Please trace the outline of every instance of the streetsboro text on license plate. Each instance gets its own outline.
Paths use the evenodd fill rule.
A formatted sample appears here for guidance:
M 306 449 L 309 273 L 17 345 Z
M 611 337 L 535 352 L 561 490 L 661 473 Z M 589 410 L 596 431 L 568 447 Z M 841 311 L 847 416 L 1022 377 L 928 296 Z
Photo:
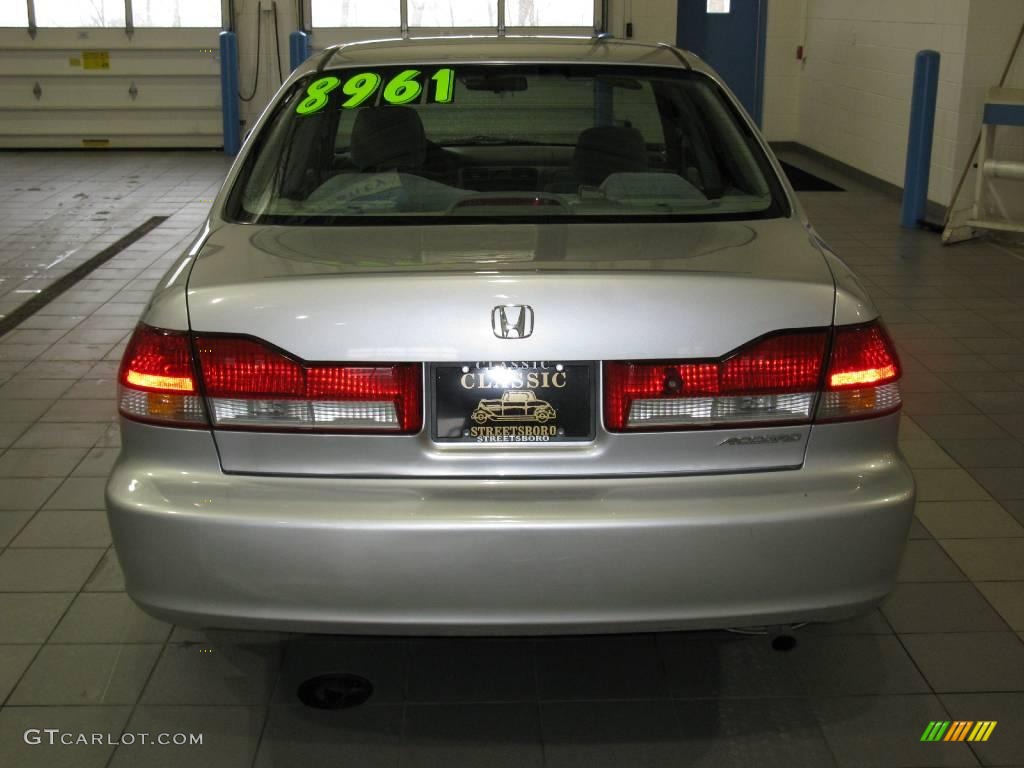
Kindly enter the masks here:
M 515 442 L 519 443 L 532 442 L 546 442 L 557 435 L 558 428 L 554 426 L 517 426 L 474 426 L 469 429 L 469 435 L 478 442 Z

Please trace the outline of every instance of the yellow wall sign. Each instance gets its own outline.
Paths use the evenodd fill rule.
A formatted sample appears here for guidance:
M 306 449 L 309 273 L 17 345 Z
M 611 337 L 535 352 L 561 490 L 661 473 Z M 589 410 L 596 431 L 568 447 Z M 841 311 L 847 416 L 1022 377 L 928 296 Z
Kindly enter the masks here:
M 109 51 L 82 51 L 82 63 L 83 69 L 110 69 L 110 55 Z

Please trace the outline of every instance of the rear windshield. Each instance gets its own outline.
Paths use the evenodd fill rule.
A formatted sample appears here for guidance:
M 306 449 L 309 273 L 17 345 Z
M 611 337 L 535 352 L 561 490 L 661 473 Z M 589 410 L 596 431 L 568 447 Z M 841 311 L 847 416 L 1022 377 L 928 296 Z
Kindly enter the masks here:
M 452 219 L 538 221 L 649 219 L 666 220 L 766 218 L 783 215 L 781 191 L 762 149 L 714 81 L 699 73 L 654 68 L 560 65 L 450 65 L 327 70 L 301 80 L 282 98 L 261 131 L 229 198 L 227 216 L 238 221 L 278 224 L 452 223 Z

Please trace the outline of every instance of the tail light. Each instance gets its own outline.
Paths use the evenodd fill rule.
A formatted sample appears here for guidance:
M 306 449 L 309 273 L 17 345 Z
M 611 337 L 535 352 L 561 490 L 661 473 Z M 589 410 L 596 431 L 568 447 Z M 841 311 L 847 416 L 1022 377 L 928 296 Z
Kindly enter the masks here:
M 210 427 L 204 400 L 214 427 L 274 430 L 364 431 L 407 434 L 419 432 L 422 422 L 422 376 L 420 364 L 359 365 L 345 364 L 310 364 L 294 359 L 266 343 L 254 339 L 223 336 L 202 335 L 190 337 L 187 332 L 163 330 L 140 324 L 131 338 L 122 361 L 119 376 L 120 413 L 129 418 L 172 426 Z
M 361 365 L 343 364 L 313 364 L 296 360 L 264 342 L 253 339 L 224 336 L 198 335 L 194 338 L 204 388 L 214 426 L 280 430 L 305 429 L 332 431 L 363 431 L 411 434 L 419 431 L 422 423 L 422 373 L 420 364 Z
M 642 363 L 614 362 L 605 364 L 605 421 L 607 429 L 614 431 L 763 423 L 781 423 L 806 421 L 811 417 L 820 380 L 828 337 L 825 331 L 780 334 L 760 340 L 719 361 Z
M 125 351 L 119 373 L 119 409 L 123 415 L 135 419 L 178 426 L 208 426 L 193 366 L 190 340 L 187 332 L 161 330 L 139 324 Z
M 897 382 L 901 375 L 901 368 L 894 345 L 881 324 L 876 322 L 864 325 L 840 327 L 835 329 L 831 355 L 817 415 L 819 421 L 845 420 L 872 417 L 897 410 L 901 405 L 901 395 Z
M 604 367 L 605 427 L 612 432 L 728 426 L 764 426 L 810 422 L 816 411 L 818 420 L 840 420 L 870 417 L 897 410 L 901 402 L 897 383 L 901 371 L 895 349 L 879 322 L 861 326 L 838 327 L 833 331 L 831 352 L 825 365 L 830 333 L 826 330 L 787 332 L 760 339 L 717 361 L 609 362 Z

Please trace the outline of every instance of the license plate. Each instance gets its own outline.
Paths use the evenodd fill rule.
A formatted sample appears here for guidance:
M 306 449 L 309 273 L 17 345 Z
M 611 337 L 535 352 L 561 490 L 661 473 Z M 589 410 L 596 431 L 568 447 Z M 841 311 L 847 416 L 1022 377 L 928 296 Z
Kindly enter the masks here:
M 549 443 L 593 440 L 595 432 L 595 386 L 594 363 L 585 362 L 517 361 L 513 362 L 474 361 L 458 364 L 438 364 L 431 366 L 431 385 L 433 409 L 433 438 L 438 442 L 487 443 Z

